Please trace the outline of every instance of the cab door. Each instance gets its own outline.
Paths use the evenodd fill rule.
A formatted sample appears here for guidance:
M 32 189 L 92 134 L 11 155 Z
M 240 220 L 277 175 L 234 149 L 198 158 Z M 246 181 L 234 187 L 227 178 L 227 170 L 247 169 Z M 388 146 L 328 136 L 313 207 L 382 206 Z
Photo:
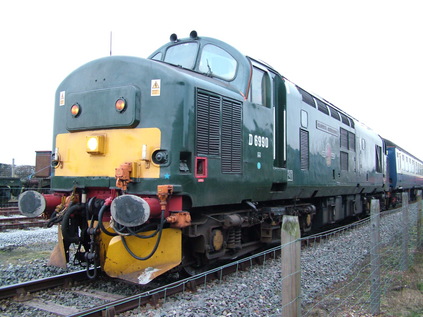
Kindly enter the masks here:
M 273 154 L 273 166 L 271 178 L 273 178 L 272 191 L 279 191 L 285 189 L 286 179 L 286 128 L 286 89 L 284 79 L 278 74 L 270 68 L 262 64 L 252 60 L 253 70 L 249 94 L 249 99 L 254 105 L 259 105 L 265 109 L 266 115 L 271 125 L 271 134 L 270 139 L 272 146 Z
M 273 78 L 274 90 L 274 106 L 273 104 L 274 113 L 274 167 L 281 168 L 286 168 L 286 89 L 285 84 L 283 79 L 280 75 L 274 74 Z

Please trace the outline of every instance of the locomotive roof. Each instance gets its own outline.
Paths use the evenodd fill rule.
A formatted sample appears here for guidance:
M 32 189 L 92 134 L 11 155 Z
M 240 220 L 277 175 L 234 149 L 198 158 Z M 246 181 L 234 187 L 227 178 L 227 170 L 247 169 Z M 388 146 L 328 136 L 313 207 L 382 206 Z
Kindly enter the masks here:
M 355 123 L 360 123 L 358 120 L 325 99 L 302 88 L 289 80 L 268 64 L 262 61 L 244 55 L 235 48 L 225 42 L 209 37 L 199 37 L 196 31 L 191 31 L 190 37 L 179 39 L 175 33 L 170 36 L 170 41 L 152 53 L 148 58 L 154 60 L 160 61 L 199 73 L 228 83 L 236 88 L 244 97 L 248 95 L 249 84 L 252 71 L 252 62 L 256 62 L 263 65 L 268 69 L 286 80 L 295 86 L 300 92 L 305 92 L 317 101 L 338 112 L 347 118 L 352 123 L 348 124 L 354 128 Z

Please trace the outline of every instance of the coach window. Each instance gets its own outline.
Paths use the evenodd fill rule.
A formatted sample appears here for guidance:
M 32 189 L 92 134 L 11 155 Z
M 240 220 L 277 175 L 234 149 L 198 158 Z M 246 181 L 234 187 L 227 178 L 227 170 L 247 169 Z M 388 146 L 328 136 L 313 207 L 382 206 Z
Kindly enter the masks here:
M 260 104 L 267 107 L 270 107 L 270 82 L 269 75 L 264 71 L 258 68 L 253 67 L 253 73 L 250 92 L 250 101 L 254 103 Z

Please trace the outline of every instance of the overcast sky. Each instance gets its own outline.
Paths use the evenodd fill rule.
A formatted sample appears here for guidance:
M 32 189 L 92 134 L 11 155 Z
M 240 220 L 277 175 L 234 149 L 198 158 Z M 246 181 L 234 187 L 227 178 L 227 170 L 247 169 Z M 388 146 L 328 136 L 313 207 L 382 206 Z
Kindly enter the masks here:
M 113 35 L 112 48 L 113 55 L 128 55 L 146 57 L 157 48 L 167 42 L 172 32 L 186 38 L 194 28 L 200 36 L 218 38 L 236 47 L 244 54 L 265 61 L 293 82 L 333 103 L 383 136 L 395 142 L 422 160 L 423 148 L 420 141 L 422 122 L 423 25 L 422 8 L 419 0 L 385 1 L 374 0 L 354 1 L 264 1 L 189 1 L 147 0 L 141 1 L 111 0 L 25 1 L 2 1 L 0 5 L 0 95 L 1 99 L 0 130 L 1 134 L 0 163 L 11 163 L 13 157 L 16 165 L 35 164 L 35 151 L 52 149 L 52 123 L 55 89 L 69 73 L 86 62 L 109 55 L 111 31 Z

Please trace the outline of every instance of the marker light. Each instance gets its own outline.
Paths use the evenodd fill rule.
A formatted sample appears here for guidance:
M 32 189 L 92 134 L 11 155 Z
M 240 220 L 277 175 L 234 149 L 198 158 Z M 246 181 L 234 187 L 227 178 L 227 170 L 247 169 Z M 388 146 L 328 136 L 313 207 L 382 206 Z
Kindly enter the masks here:
M 119 112 L 123 112 L 126 108 L 126 102 L 124 98 L 119 98 L 115 103 L 115 109 Z
M 103 135 L 96 135 L 94 136 L 87 136 L 86 139 L 86 152 L 90 154 L 104 154 L 104 143 L 105 136 Z
M 81 108 L 79 104 L 77 103 L 76 103 L 72 105 L 71 109 L 71 113 L 73 117 L 77 117 L 80 113 L 81 112 Z

